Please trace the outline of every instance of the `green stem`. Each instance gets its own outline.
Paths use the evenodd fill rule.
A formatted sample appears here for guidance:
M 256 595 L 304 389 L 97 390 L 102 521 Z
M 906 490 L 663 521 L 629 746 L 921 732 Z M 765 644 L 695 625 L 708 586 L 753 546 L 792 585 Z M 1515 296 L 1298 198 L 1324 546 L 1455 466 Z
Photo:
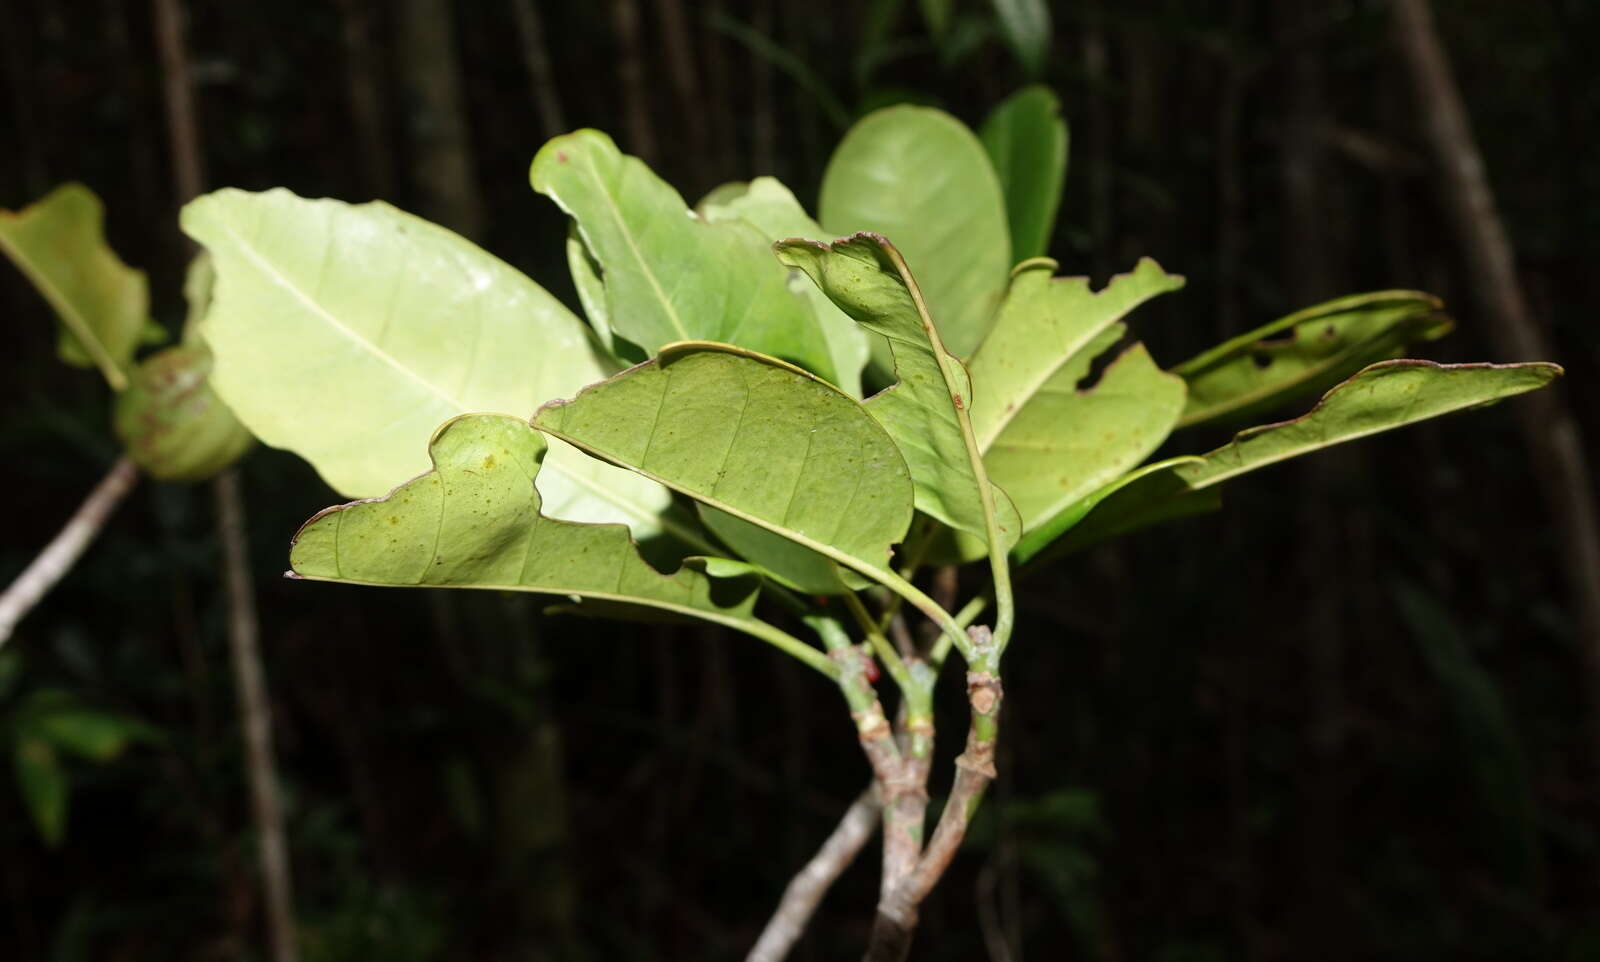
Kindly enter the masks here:
M 877 656 L 884 664 L 886 670 L 903 692 L 908 692 L 912 685 L 912 680 L 908 669 L 898 653 L 878 628 L 876 622 L 859 598 L 852 592 L 846 592 L 843 596 L 846 605 L 862 630 Z
M 838 680 L 838 668 L 827 654 L 772 625 L 754 618 L 731 620 L 724 623 L 772 645 L 822 673 L 830 679 Z

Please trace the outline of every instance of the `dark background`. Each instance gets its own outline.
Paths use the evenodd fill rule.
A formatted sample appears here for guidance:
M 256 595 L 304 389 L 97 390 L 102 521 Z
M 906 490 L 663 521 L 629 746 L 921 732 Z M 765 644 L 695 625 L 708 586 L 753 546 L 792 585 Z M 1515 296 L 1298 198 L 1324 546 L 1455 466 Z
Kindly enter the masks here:
M 1023 586 L 997 783 L 967 847 L 923 913 L 915 957 L 1115 960 L 1600 959 L 1600 796 L 1572 595 L 1511 401 L 1236 481 L 1220 515 L 1156 530 L 1060 563 Z M 835 692 L 769 649 L 719 631 L 542 618 L 537 599 L 367 590 L 281 581 L 289 535 L 335 496 L 293 455 L 259 449 L 243 466 L 305 959 L 739 959 L 783 888 L 868 777 Z M 553 82 L 537 98 L 513 1 L 448 3 L 188 3 L 207 186 L 288 187 L 303 195 L 385 199 L 458 228 L 573 303 L 563 257 L 564 218 L 525 179 L 530 157 L 551 132 L 595 125 L 650 161 L 691 200 L 720 182 L 774 172 L 810 204 L 839 127 L 820 87 L 850 115 L 900 100 L 936 103 L 972 124 L 1028 78 L 994 29 L 989 4 L 960 0 L 952 33 L 935 43 L 911 1 L 892 15 L 889 44 L 864 45 L 865 4 L 630 0 L 539 4 Z M 1166 364 L 1327 295 L 1395 286 L 1445 296 L 1460 330 L 1425 353 L 1439 360 L 1499 360 L 1488 333 L 1503 320 L 1475 309 L 1384 3 L 1247 0 L 1057 2 L 1046 80 L 1060 93 L 1072 128 L 1072 162 L 1052 251 L 1066 270 L 1103 278 L 1149 253 L 1190 284 L 1136 314 L 1136 328 Z M 23 691 L 54 685 L 150 721 L 167 735 L 106 765 L 74 764 L 71 823 L 59 850 L 37 840 L 8 771 L 0 775 L 0 959 L 261 959 L 264 940 L 209 491 L 147 482 L 10 644 L 25 657 Z M 1600 9 L 1582 0 L 1461 0 L 1436 7 L 1534 311 L 1569 373 L 1560 389 L 1592 442 L 1600 433 L 1594 241 L 1600 223 L 1599 86 L 1592 60 Z M 149 274 L 159 318 L 178 324 L 183 261 L 151 12 L 142 2 L 0 1 L 0 206 L 17 209 L 62 180 L 81 179 L 106 198 L 112 244 Z M 49 311 L 15 271 L 1 268 L 0 455 L 11 472 L 0 573 L 7 580 L 45 543 L 116 456 L 98 376 L 55 364 Z M 863 946 L 876 886 L 875 855 L 844 876 L 795 958 L 851 958 Z M 1181 435 L 1171 451 L 1202 450 L 1220 438 Z M 466 111 L 437 110 L 453 82 Z M 948 785 L 949 733 L 933 784 Z

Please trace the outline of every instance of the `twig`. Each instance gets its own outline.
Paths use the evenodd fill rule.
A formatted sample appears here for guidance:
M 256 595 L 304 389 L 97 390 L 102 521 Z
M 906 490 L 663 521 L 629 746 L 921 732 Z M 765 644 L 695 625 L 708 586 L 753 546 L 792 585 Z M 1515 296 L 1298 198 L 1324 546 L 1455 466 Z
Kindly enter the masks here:
M 8 641 L 18 623 L 67 573 L 105 525 L 111 514 L 138 480 L 138 468 L 124 456 L 117 461 L 56 536 L 18 576 L 0 597 L 0 648 Z
M 297 962 L 298 941 L 283 819 L 277 792 L 278 778 L 272 749 L 270 709 L 258 645 L 259 622 L 248 560 L 243 504 L 236 468 L 227 468 L 212 481 L 222 551 L 228 615 L 228 636 L 246 750 L 246 770 L 266 904 L 269 942 L 272 962 Z M 156 38 L 163 70 L 176 193 L 181 204 L 200 194 L 203 182 L 203 161 L 184 35 L 182 0 L 153 0 Z
M 1468 284 L 1487 321 L 1486 332 L 1503 361 L 1552 359 L 1551 343 L 1531 312 L 1516 270 L 1515 259 L 1448 56 L 1439 38 L 1427 0 L 1394 0 L 1395 33 L 1402 60 L 1412 77 L 1422 128 L 1441 176 L 1436 179 L 1466 261 Z M 1579 636 L 1577 640 L 1588 698 L 1591 764 L 1600 764 L 1600 511 L 1596 507 L 1594 481 L 1580 425 L 1565 397 L 1549 389 L 1530 395 L 1516 410 L 1538 482 L 1555 524 Z
M 297 944 L 291 881 L 283 819 L 278 793 L 271 730 L 271 714 L 258 644 L 259 624 L 248 562 L 242 498 L 236 469 L 228 468 L 214 479 L 213 486 L 222 545 L 228 604 L 228 638 L 243 727 L 252 812 L 256 826 L 274 962 L 296 962 Z
M 995 774 L 994 754 L 1003 689 L 997 675 L 975 670 L 967 675 L 971 720 L 965 751 L 956 759 L 957 773 L 953 787 L 931 838 L 910 870 L 900 869 L 895 884 L 884 888 L 864 962 L 900 962 L 907 958 L 917 923 L 918 907 L 945 873 L 966 835 L 972 817 Z M 974 643 L 979 651 L 992 651 L 992 642 L 986 629 L 974 629 Z M 885 875 L 891 867 L 886 856 Z M 886 816 L 886 834 L 890 826 Z
M 857 798 L 819 850 L 790 882 L 777 909 L 747 958 L 747 962 L 782 962 L 804 930 L 827 891 L 856 857 L 877 829 L 881 806 L 873 789 L 869 788 Z

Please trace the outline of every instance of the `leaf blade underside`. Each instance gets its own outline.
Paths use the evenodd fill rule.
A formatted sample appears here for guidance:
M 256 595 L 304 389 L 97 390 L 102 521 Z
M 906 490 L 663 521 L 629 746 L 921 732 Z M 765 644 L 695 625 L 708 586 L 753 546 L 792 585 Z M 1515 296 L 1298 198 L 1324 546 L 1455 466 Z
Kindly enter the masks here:
M 886 570 L 893 545 L 904 537 L 912 515 L 912 486 L 905 464 L 888 433 L 854 400 L 826 382 L 783 362 L 729 345 L 695 342 L 667 346 L 658 357 L 584 390 L 571 400 L 548 404 L 534 417 L 535 426 L 596 456 L 640 472 L 698 501 L 876 579 Z
M 1068 553 L 1111 536 L 1194 511 L 1177 510 L 1189 505 L 1201 511 L 1214 504 L 1212 488 L 1233 477 L 1314 451 L 1545 387 L 1564 373 L 1558 365 L 1542 362 L 1510 364 L 1440 364 L 1425 360 L 1399 359 L 1375 363 L 1330 390 L 1309 412 L 1295 419 L 1241 431 L 1231 442 L 1204 455 L 1174 459 L 1141 472 L 1136 479 L 1124 479 L 1088 496 L 1094 504 L 1069 507 L 1054 521 L 1031 533 L 1016 553 L 1020 562 L 1036 558 L 1047 546 L 1053 554 Z
M 626 526 L 565 521 L 543 515 L 535 480 L 548 451 L 547 440 L 524 420 L 504 415 L 464 415 L 442 425 L 427 447 L 434 468 L 382 497 L 331 507 L 315 515 L 298 531 L 289 552 L 292 574 L 303 579 L 367 585 L 490 589 L 550 594 L 600 603 L 637 606 L 711 621 L 777 643 L 781 634 L 752 615 L 759 582 L 752 578 L 712 578 L 688 565 L 669 575 L 656 571 L 641 556 Z M 802 644 L 815 658 L 791 651 L 826 673 L 826 658 Z
M 212 304 L 199 327 L 216 358 L 211 383 L 244 424 L 265 443 L 293 451 L 310 461 L 334 489 L 349 497 L 373 497 L 426 470 L 426 440 L 443 421 L 465 413 L 494 412 L 527 416 L 542 403 L 606 376 L 609 370 L 581 321 L 527 277 L 454 233 L 380 202 L 361 205 L 300 198 L 280 188 L 260 195 L 226 189 L 195 200 L 182 211 L 183 229 L 210 251 L 216 275 Z M 670 495 L 660 487 L 556 445 L 539 480 L 548 513 L 571 520 L 627 523 L 641 539 L 658 532 Z

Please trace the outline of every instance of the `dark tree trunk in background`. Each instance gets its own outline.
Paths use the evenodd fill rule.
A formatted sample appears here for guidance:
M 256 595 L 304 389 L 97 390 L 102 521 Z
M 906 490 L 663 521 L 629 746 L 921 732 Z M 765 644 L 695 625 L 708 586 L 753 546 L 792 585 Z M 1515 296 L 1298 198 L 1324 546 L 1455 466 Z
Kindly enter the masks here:
M 659 44 L 664 56 L 665 66 L 675 97 L 673 143 L 685 145 L 693 163 L 674 163 L 672 168 L 705 178 L 699 166 L 707 156 L 709 142 L 697 68 L 690 39 L 690 26 L 683 0 L 655 0 L 655 7 L 660 26 Z M 706 189 L 713 185 L 701 184 Z
M 373 0 L 338 0 L 349 106 L 363 182 L 358 193 L 364 196 L 391 199 L 395 197 L 395 170 L 387 120 L 383 47 L 378 28 L 381 11 Z
M 1292 595 L 1302 598 L 1300 637 L 1303 653 L 1305 763 L 1299 767 L 1301 885 L 1297 889 L 1295 930 L 1305 945 L 1347 946 L 1350 929 L 1344 923 L 1340 863 L 1343 850 L 1340 762 L 1345 737 L 1344 640 L 1350 622 L 1345 603 L 1357 593 L 1349 585 L 1347 530 L 1351 519 L 1344 492 L 1364 473 L 1365 457 L 1354 445 L 1328 457 L 1312 459 L 1300 466 L 1301 494 L 1295 569 L 1285 574 Z M 1288 303 L 1281 305 L 1283 314 L 1335 296 L 1335 251 L 1330 231 L 1329 160 L 1319 132 L 1329 125 L 1323 51 L 1320 44 L 1305 42 L 1323 5 L 1313 0 L 1284 0 L 1272 6 L 1279 46 L 1295 52 L 1282 62 L 1283 121 L 1281 131 L 1282 220 L 1282 266 Z
M 1465 262 L 1468 285 L 1482 315 L 1486 332 L 1501 361 L 1556 360 L 1549 338 L 1531 312 L 1516 271 L 1513 251 L 1499 213 L 1462 99 L 1426 0 L 1393 0 L 1397 44 L 1415 90 L 1421 126 L 1439 171 L 1437 182 Z M 1600 766 L 1600 524 L 1594 482 L 1578 424 L 1559 386 L 1521 398 L 1515 408 L 1531 455 L 1535 472 L 1560 544 L 1583 665 L 1584 686 L 1590 701 L 1590 767 Z
M 640 11 L 637 0 L 611 0 L 612 24 L 617 45 L 616 68 L 619 88 L 622 95 L 627 143 L 622 145 L 623 151 L 639 157 L 652 166 L 657 164 L 659 155 L 646 82 L 641 35 Z
M 568 131 L 568 126 L 549 56 L 549 50 L 542 18 L 535 0 L 512 0 L 514 12 L 517 22 L 523 59 L 529 74 L 532 97 L 541 122 L 541 127 L 547 140 Z
M 271 708 L 259 646 L 259 622 L 245 530 L 245 511 L 237 467 L 228 467 L 212 480 L 227 606 L 227 633 L 245 749 L 246 771 L 266 912 L 272 962 L 297 962 L 298 938 L 284 819 L 279 796 L 280 781 L 273 750 Z M 187 52 L 182 0 L 153 0 L 156 38 L 162 66 L 176 198 L 179 206 L 201 194 L 204 182 L 204 161 Z
M 1112 229 L 1112 143 L 1108 45 L 1105 33 L 1103 0 L 1089 0 L 1083 10 L 1082 63 L 1086 87 L 1085 110 L 1086 169 L 1088 182 L 1087 219 L 1091 245 L 1090 264 L 1097 283 L 1103 283 L 1109 272 Z
M 476 241 L 484 230 L 484 207 L 476 176 L 452 8 L 448 0 L 402 0 L 393 14 L 397 22 L 399 62 L 404 65 L 399 79 L 405 95 L 406 128 L 411 149 L 411 186 L 419 214 Z
M 752 115 L 751 120 L 753 169 L 748 172 L 753 176 L 766 175 L 778 176 L 776 139 L 777 130 L 771 66 L 764 57 L 752 49 L 749 53 L 751 72 Z M 774 35 L 776 0 L 753 0 L 751 25 L 756 32 L 770 38 Z

